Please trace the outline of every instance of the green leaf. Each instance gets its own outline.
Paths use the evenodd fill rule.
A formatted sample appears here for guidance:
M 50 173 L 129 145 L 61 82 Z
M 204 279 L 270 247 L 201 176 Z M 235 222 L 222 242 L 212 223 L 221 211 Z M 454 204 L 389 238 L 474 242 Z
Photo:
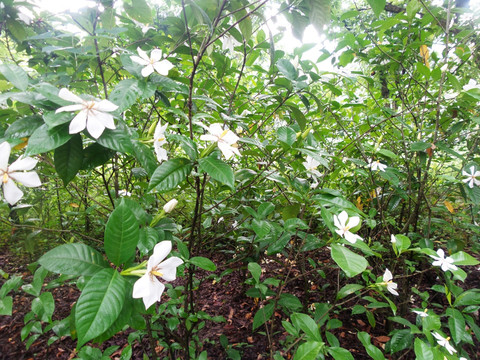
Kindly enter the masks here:
M 18 42 L 22 42 L 26 39 L 27 35 L 27 33 L 24 27 L 21 22 L 14 19 L 8 17 L 6 21 L 6 23 L 7 27 L 14 39 Z
M 424 151 L 429 148 L 431 147 L 431 143 L 430 143 L 419 141 L 420 142 L 415 142 L 411 144 L 410 149 L 412 151 Z
M 123 5 L 126 12 L 131 18 L 144 24 L 151 24 L 153 21 L 151 10 L 145 0 L 132 0 L 132 6 L 128 3 L 124 3 Z
M 272 229 L 268 221 L 262 220 L 253 219 L 252 222 L 252 228 L 255 232 L 259 238 L 262 238 L 268 234 L 269 234 Z
M 426 343 L 419 338 L 415 338 L 414 345 L 414 350 L 416 357 L 417 360 L 433 360 L 435 359 L 431 346 Z
M 385 358 L 381 350 L 376 347 L 370 343 L 371 339 L 369 334 L 365 332 L 358 332 L 357 336 L 365 348 L 369 356 L 373 358 L 375 360 L 385 360 Z
M 204 171 L 214 179 L 228 186 L 232 189 L 234 188 L 234 174 L 232 168 L 221 160 L 214 157 L 210 156 L 198 160 L 199 165 L 201 170 Z
M 296 132 L 290 127 L 281 127 L 277 129 L 277 135 L 279 140 L 289 146 L 291 146 L 295 143 L 296 139 Z
M 290 61 L 286 59 L 279 59 L 276 64 L 277 67 L 280 72 L 288 79 L 292 81 L 292 80 L 296 80 L 298 77 L 298 72 Z
M 258 310 L 255 315 L 253 321 L 253 330 L 255 330 L 259 327 L 265 323 L 272 317 L 274 309 L 274 304 L 272 303 L 268 303 L 268 304 Z
M 348 284 L 343 287 L 340 290 L 337 294 L 337 299 L 341 299 L 356 292 L 356 291 L 360 290 L 364 288 L 364 286 L 359 284 Z
M 121 203 L 111 214 L 105 227 L 104 242 L 105 251 L 110 261 L 119 266 L 128 260 L 134 257 L 136 248 L 139 238 L 139 224 L 134 214 L 125 203 Z
M 454 261 L 453 263 L 456 265 L 478 265 L 480 262 L 470 255 L 469 254 L 462 251 L 459 251 L 459 252 L 452 254 L 451 257 Z
M 87 147 L 83 150 L 83 163 L 81 169 L 84 170 L 90 170 L 96 167 L 104 164 L 115 155 L 115 151 L 107 148 L 97 143 L 93 143 Z
M 250 39 L 252 35 L 252 21 L 250 17 L 246 17 L 239 23 L 239 27 L 242 34 L 247 43 Z M 240 11 L 235 12 L 235 16 L 237 21 L 238 21 L 246 15 L 248 13 L 244 10 L 240 10 Z
M 181 182 L 185 180 L 190 173 L 192 169 L 192 165 L 189 159 L 183 158 L 176 158 L 163 163 L 156 169 L 150 181 L 149 185 L 148 190 L 155 188 L 160 191 L 167 191 L 175 189 Z
M 78 243 L 60 245 L 45 254 L 38 260 L 40 264 L 48 270 L 55 273 L 81 276 L 79 275 L 92 276 L 108 266 L 108 263 L 103 259 L 102 255 L 92 248 L 84 244 Z
M 210 259 L 203 257 L 193 257 L 189 259 L 189 263 L 190 263 L 202 269 L 209 271 L 214 271 L 216 270 L 216 266 Z
M 351 353 L 346 349 L 339 347 L 331 347 L 329 348 L 328 349 L 328 353 L 336 360 L 354 360 L 354 359 Z
M 291 318 L 292 322 L 297 329 L 301 329 L 307 336 L 311 340 L 315 340 L 321 342 L 322 340 L 318 326 L 312 318 L 306 314 L 300 313 L 292 313 Z
M 375 16 L 379 17 L 380 13 L 384 10 L 386 4 L 386 0 L 367 0 L 367 1 L 372 8 L 373 12 L 374 12 Z
M 22 276 L 14 275 L 3 284 L 0 289 L 0 298 L 2 298 L 6 296 L 10 291 L 17 291 L 22 284 L 23 282 Z
M 183 135 L 179 134 L 170 134 L 166 136 L 169 141 L 171 141 L 178 142 L 187 155 L 192 161 L 196 160 L 198 156 L 198 152 L 197 147 L 194 141 L 187 137 Z
M 83 155 L 82 140 L 80 134 L 75 134 L 68 142 L 61 146 L 56 149 L 54 153 L 54 159 L 55 169 L 62 180 L 65 186 L 74 178 L 80 169 L 83 163 Z
M 116 111 L 120 113 L 134 104 L 139 96 L 141 95 L 142 91 L 139 87 L 138 80 L 134 79 L 128 79 L 120 81 L 115 87 L 114 90 L 110 93 L 109 100 L 115 104 L 120 107 Z
M 307 341 L 299 346 L 293 358 L 293 360 L 315 360 L 317 359 L 317 355 L 321 352 L 324 347 L 325 344 L 323 342 L 315 341 Z
M 449 328 L 453 341 L 457 345 L 462 341 L 464 337 L 464 333 L 466 333 L 465 326 L 465 320 L 461 312 L 457 309 L 447 308 L 447 316 L 449 316 L 448 322 Z
M 32 116 L 28 116 L 20 119 L 16 121 L 9 126 L 5 132 L 5 137 L 19 139 L 24 137 L 28 137 L 38 128 L 43 125 L 43 121 L 41 117 L 37 115 Z
M 131 140 L 133 151 L 137 160 L 139 161 L 141 165 L 146 171 L 149 176 L 152 176 L 157 167 L 158 163 L 152 148 L 136 140 Z
M 345 272 L 348 277 L 352 277 L 357 275 L 364 271 L 368 265 L 367 260 L 362 256 L 358 255 L 345 247 L 337 244 L 331 244 L 331 253 L 333 259 L 341 269 Z
M 20 67 L 15 64 L 0 64 L 0 73 L 11 83 L 17 88 L 24 91 L 28 88 L 29 79 L 27 73 Z
M 299 311 L 301 310 L 303 306 L 299 298 L 291 294 L 287 293 L 282 293 L 278 302 L 280 305 L 289 311 Z
M 291 105 L 289 106 L 291 114 L 299 126 L 302 131 L 304 131 L 306 126 L 307 121 L 304 114 L 295 106 Z
M 5 296 L 7 297 L 0 298 L 0 315 L 4 315 L 11 316 L 12 314 L 13 302 L 13 298 L 10 296 Z
M 105 332 L 117 319 L 123 306 L 125 298 L 127 286 L 126 280 L 115 270 L 108 268 L 99 272 L 89 280 L 82 292 L 77 302 L 75 312 L 75 325 L 78 335 L 78 347 L 80 347 L 88 341 Z
M 390 350 L 391 353 L 395 353 L 408 348 L 411 346 L 412 342 L 414 339 L 414 334 L 412 334 L 410 329 L 404 329 L 400 330 L 394 330 L 393 336 L 392 337 L 388 344 L 389 344 Z
M 27 148 L 26 155 L 35 155 L 40 153 L 44 153 L 55 149 L 66 143 L 73 136 L 69 134 L 67 124 L 60 126 L 54 128 L 49 130 L 46 124 L 45 124 L 36 129 L 29 139 Z
M 34 313 L 41 321 L 51 323 L 53 314 L 55 307 L 55 302 L 52 293 L 48 292 L 43 292 L 40 296 L 35 298 L 32 302 L 32 310 Z
M 256 283 L 259 283 L 260 278 L 261 274 L 261 267 L 258 263 L 252 262 L 251 261 L 248 265 L 248 269 L 252 275 Z
M 273 203 L 269 202 L 264 202 L 258 207 L 257 211 L 258 217 L 263 219 L 264 218 L 265 218 L 274 211 L 275 207 L 275 206 Z
M 132 143 L 130 135 L 124 129 L 117 128 L 113 130 L 107 128 L 98 139 L 96 139 L 97 143 L 105 147 L 122 153 L 129 154 L 133 153 Z
M 470 289 L 468 290 L 463 292 L 458 296 L 456 298 L 454 304 L 455 307 L 472 305 L 476 306 L 480 305 L 480 290 L 478 289 Z

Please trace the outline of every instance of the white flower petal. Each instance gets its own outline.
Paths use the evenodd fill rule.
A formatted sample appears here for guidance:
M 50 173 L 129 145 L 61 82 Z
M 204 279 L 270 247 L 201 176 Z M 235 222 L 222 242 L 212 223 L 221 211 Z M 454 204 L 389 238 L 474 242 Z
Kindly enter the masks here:
M 141 59 L 142 59 L 148 63 L 150 63 L 150 59 L 146 52 L 144 51 L 139 47 L 137 47 L 137 51 Z
M 63 107 L 58 108 L 55 113 L 66 112 L 73 112 L 77 111 L 82 110 L 86 107 L 85 106 L 81 104 L 76 104 L 72 105 L 68 105 Z
M 353 228 L 357 226 L 360 222 L 360 218 L 358 216 L 354 216 L 350 218 L 349 218 L 348 222 L 348 226 L 349 228 Z
M 70 123 L 69 128 L 69 134 L 73 134 L 78 133 L 85 129 L 86 125 L 87 113 L 87 111 L 80 111 L 74 118 Z
M 172 281 L 176 279 L 176 270 L 179 265 L 183 264 L 183 260 L 177 257 L 174 256 L 169 258 L 160 264 L 159 268 L 158 268 L 160 273 L 162 273 L 162 278 L 167 281 Z
M 24 158 L 20 157 L 8 167 L 9 172 L 20 171 L 29 170 L 33 169 L 36 165 L 38 161 L 30 157 L 28 157 Z
M 114 111 L 118 109 L 118 106 L 109 101 L 104 99 L 96 103 L 94 108 L 99 111 L 104 112 L 110 112 Z
M 64 100 L 72 102 L 81 104 L 84 103 L 84 100 L 78 96 L 74 94 L 67 89 L 66 88 L 62 88 L 59 92 L 58 96 Z M 71 110 L 66 110 L 69 111 Z
M 0 146 L 0 171 L 6 172 L 7 170 L 9 158 L 11 151 L 11 147 L 9 143 L 7 142 L 3 142 Z
M 99 121 L 94 118 L 88 118 L 86 126 L 89 133 L 93 138 L 98 139 L 104 131 L 105 130 L 105 126 Z
M 14 205 L 16 203 L 23 197 L 23 193 L 16 185 L 13 180 L 9 179 L 8 179 L 6 183 L 3 183 L 3 191 L 5 199 L 10 205 Z
M 154 72 L 154 68 L 152 64 L 150 64 L 143 68 L 141 72 L 142 76 L 147 77 Z
M 383 276 L 383 281 L 386 282 L 391 281 L 393 278 L 393 276 L 389 269 L 387 268 L 385 271 L 384 275 Z
M 167 76 L 169 72 L 174 66 L 170 61 L 166 60 L 164 60 L 157 62 L 153 63 L 153 66 L 156 71 L 160 74 L 164 76 Z
M 342 211 L 338 216 L 339 223 L 341 224 L 341 227 L 345 227 L 348 219 L 348 215 L 346 211 Z
M 218 137 L 212 135 L 206 134 L 200 136 L 200 140 L 205 141 L 212 141 L 216 142 L 218 141 Z
M 151 269 L 161 263 L 166 257 L 170 252 L 172 248 L 172 244 L 171 241 L 161 241 L 160 243 L 156 244 L 154 248 L 153 255 L 149 258 L 148 263 L 148 269 Z
M 224 156 L 225 156 L 226 160 L 228 160 L 234 156 L 234 154 L 231 146 L 227 144 L 222 142 L 218 142 L 218 146 Z
M 148 60 L 146 60 L 134 55 L 135 56 L 130 56 L 130 58 L 132 61 L 141 65 L 144 66 L 148 65 L 151 62 Z
M 91 121 L 95 121 L 100 123 L 105 127 L 111 129 L 115 129 L 115 125 L 113 117 L 113 115 L 104 112 L 93 110 L 91 110 L 90 115 L 88 119 L 89 123 Z
M 150 60 L 153 62 L 159 62 L 159 61 L 162 57 L 162 50 L 158 49 L 153 49 L 150 54 Z
M 39 177 L 37 173 L 33 171 L 29 172 L 17 172 L 9 173 L 10 178 L 11 178 L 17 182 L 21 183 L 23 185 L 29 187 L 36 187 L 41 186 L 41 182 Z

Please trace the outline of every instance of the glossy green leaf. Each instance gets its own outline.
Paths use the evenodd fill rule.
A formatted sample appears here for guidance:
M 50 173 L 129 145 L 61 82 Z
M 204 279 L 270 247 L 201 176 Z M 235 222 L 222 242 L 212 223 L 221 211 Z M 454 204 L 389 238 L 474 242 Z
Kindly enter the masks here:
M 203 257 L 193 257 L 189 259 L 189 263 L 190 263 L 202 269 L 209 271 L 214 271 L 216 270 L 216 266 L 210 259 Z
M 298 72 L 297 71 L 290 61 L 286 59 L 279 59 L 276 64 L 276 65 L 279 70 L 287 79 L 292 80 L 296 80 L 298 76 Z
M 126 12 L 131 18 L 144 24 L 151 24 L 153 20 L 151 10 L 146 1 L 144 0 L 133 0 L 131 5 L 127 2 L 123 5 Z
M 323 342 L 315 341 L 307 341 L 299 346 L 293 358 L 293 360 L 316 360 L 319 353 L 321 352 L 325 345 Z
M 253 330 L 255 330 L 259 327 L 261 326 L 268 321 L 272 317 L 274 309 L 274 304 L 272 303 L 268 303 L 268 304 L 258 310 L 255 314 L 253 321 Z
M 277 129 L 277 132 L 278 140 L 288 145 L 288 146 L 292 146 L 295 143 L 296 139 L 296 132 L 290 127 L 281 127 Z
M 46 123 L 35 130 L 29 139 L 26 154 L 31 156 L 36 154 L 43 153 L 53 150 L 61 146 L 70 140 L 72 136 L 68 130 L 68 124 L 62 125 L 49 130 Z
M 106 331 L 117 319 L 123 307 L 127 285 L 126 280 L 114 269 L 108 268 L 99 272 L 89 280 L 82 292 L 77 302 L 75 312 L 75 325 L 78 335 L 78 347 L 80 347 L 88 341 L 98 336 Z
M 44 322 L 49 323 L 52 321 L 52 317 L 55 307 L 55 302 L 52 293 L 48 292 L 43 292 L 39 296 L 32 300 L 32 310 L 39 319 Z
M 259 283 L 260 278 L 261 274 L 261 267 L 258 263 L 252 262 L 251 261 L 248 265 L 248 269 L 252 275 L 256 283 Z
M 41 117 L 37 115 L 29 116 L 17 120 L 9 126 L 5 132 L 5 137 L 20 139 L 18 138 L 29 137 L 38 128 L 43 125 L 43 121 Z
M 380 13 L 384 10 L 386 4 L 386 0 L 367 0 L 367 1 L 372 8 L 373 11 L 376 16 L 379 17 Z
M 370 343 L 371 339 L 369 334 L 365 332 L 358 332 L 357 336 L 366 350 L 368 354 L 372 359 L 377 360 L 385 360 L 385 358 L 381 350 L 375 346 Z M 367 314 L 369 313 L 368 311 Z
M 357 275 L 364 271 L 368 265 L 367 260 L 362 256 L 358 255 L 347 248 L 343 246 L 336 244 L 331 244 L 331 253 L 333 259 L 341 269 L 345 272 L 348 277 L 352 277 Z
M 97 139 L 97 143 L 105 147 L 122 153 L 129 154 L 133 153 L 132 143 L 131 139 L 129 135 L 125 130 L 117 128 L 113 130 L 109 129 L 105 129 L 101 136 Z
M 321 342 L 322 340 L 318 326 L 312 318 L 306 314 L 302 313 L 293 313 L 291 316 L 292 323 L 294 324 L 297 329 L 300 329 L 307 335 L 308 339 L 317 341 Z
M 354 359 L 351 353 L 346 349 L 339 347 L 331 347 L 329 348 L 328 349 L 328 353 L 336 360 L 354 360 Z
M 119 266 L 128 260 L 134 257 L 136 248 L 139 238 L 139 224 L 133 212 L 132 212 L 127 204 L 121 203 L 111 214 L 105 228 L 104 243 L 105 251 L 110 261 Z
M 22 68 L 15 64 L 3 63 L 5 64 L 0 64 L 0 73 L 11 83 L 17 88 L 24 91 L 28 88 L 29 79 L 27 74 Z
M 212 156 L 210 156 L 198 160 L 199 165 L 201 170 L 205 171 L 209 175 L 214 179 L 221 183 L 226 185 L 233 189 L 235 180 L 233 171 L 231 167 L 223 161 Z
M 415 338 L 414 345 L 414 349 L 415 355 L 417 360 L 435 360 L 435 358 L 432 349 L 429 344 L 426 343 L 419 338 Z
M 178 142 L 187 155 L 191 160 L 196 160 L 198 156 L 198 152 L 196 143 L 192 140 L 189 138 L 183 135 L 179 134 L 170 134 L 166 136 L 169 141 L 171 141 Z
M 356 291 L 360 290 L 364 288 L 364 286 L 359 284 L 348 284 L 341 288 L 337 294 L 337 299 L 341 299 L 356 292 Z
M 108 266 L 108 263 L 103 259 L 102 255 L 92 248 L 84 244 L 78 243 L 60 245 L 45 254 L 38 260 L 40 264 L 48 270 L 55 273 L 71 275 L 77 275 L 92 276 Z
M 183 158 L 176 158 L 163 163 L 157 168 L 152 176 L 148 189 L 151 190 L 155 188 L 160 191 L 167 191 L 175 189 L 179 185 L 183 182 L 190 173 L 192 169 L 192 165 L 189 159 Z
M 115 86 L 114 90 L 110 93 L 109 100 L 113 103 L 120 107 L 115 111 L 122 112 L 128 108 L 136 102 L 137 98 L 141 95 L 142 91 L 138 84 L 138 80 L 134 79 L 127 79 L 121 81 Z
M 82 140 L 80 134 L 75 134 L 68 142 L 61 146 L 56 149 L 54 153 L 54 159 L 55 169 L 62 180 L 65 186 L 73 179 L 81 168 L 83 163 L 83 153 Z

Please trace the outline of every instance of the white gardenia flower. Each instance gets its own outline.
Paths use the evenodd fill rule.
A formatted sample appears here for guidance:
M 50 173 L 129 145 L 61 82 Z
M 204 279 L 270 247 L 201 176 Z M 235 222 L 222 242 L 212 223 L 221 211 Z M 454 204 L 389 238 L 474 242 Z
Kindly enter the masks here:
M 164 213 L 169 213 L 174 210 L 178 203 L 179 202 L 175 199 L 172 199 L 164 205 L 163 210 L 166 212 Z
M 321 177 L 322 175 L 317 169 L 320 164 L 320 162 L 313 158 L 307 155 L 306 160 L 306 161 L 302 163 L 306 169 L 309 177 Z
M 168 160 L 168 157 L 167 152 L 163 147 L 167 142 L 165 136 L 165 131 L 168 125 L 169 124 L 166 124 L 162 126 L 159 120 L 155 129 L 154 136 L 154 148 L 157 158 L 158 161 L 161 162 L 164 160 Z
M 398 296 L 399 294 L 396 290 L 398 286 L 397 283 L 393 282 L 393 276 L 387 267 L 383 276 L 383 281 L 386 285 L 387 286 L 387 290 L 394 295 Z
M 219 148 L 227 160 L 231 158 L 235 155 L 241 156 L 240 151 L 239 153 L 237 142 L 240 139 L 237 135 L 227 128 L 224 129 L 220 123 L 213 123 L 208 127 L 202 124 L 200 124 L 203 128 L 209 132 L 209 134 L 201 135 L 199 140 L 217 142 Z
M 3 142 L 0 146 L 0 178 L 2 181 L 3 192 L 5 200 L 11 205 L 13 205 L 19 201 L 23 197 L 23 192 L 19 189 L 15 183 L 16 182 L 28 187 L 37 187 L 41 185 L 40 179 L 37 173 L 33 171 L 29 172 L 23 172 L 25 171 L 33 169 L 37 163 L 37 160 L 29 157 L 24 158 L 20 157 L 9 166 L 8 163 L 11 151 L 11 145 L 7 142 Z
M 70 105 L 62 107 L 56 110 L 56 113 L 68 111 L 68 112 L 81 110 L 73 119 L 70 123 L 69 128 L 69 133 L 72 134 L 78 133 L 86 128 L 92 137 L 96 139 L 100 137 L 105 129 L 115 129 L 113 117 L 109 112 L 115 111 L 119 107 L 108 100 L 95 101 L 91 100 L 85 100 L 74 94 L 65 88 L 61 88 L 58 96 L 64 100 L 76 103 L 75 105 Z
M 468 185 L 471 189 L 472 188 L 475 186 L 473 185 L 480 186 L 480 180 L 477 180 L 476 177 L 480 177 L 480 171 L 475 171 L 475 166 L 471 166 L 470 169 L 470 173 L 468 173 L 464 170 L 462 171 L 462 175 L 467 177 L 468 178 L 461 180 L 465 183 L 468 183 Z
M 379 162 L 381 161 L 378 160 L 374 161 L 371 159 L 369 159 L 367 166 L 368 167 L 373 171 L 379 170 L 383 172 L 384 172 L 387 167 L 388 166 Z
M 349 218 L 346 211 L 342 211 L 338 216 L 334 214 L 334 225 L 339 229 L 335 230 L 337 234 L 344 238 L 351 243 L 355 243 L 358 240 L 364 240 L 358 235 L 354 234 L 349 231 L 352 228 L 356 227 L 360 222 L 360 217 L 356 216 Z
M 480 84 L 476 84 L 478 83 L 474 80 L 472 79 L 471 78 L 467 84 L 463 86 L 463 90 L 466 91 L 468 91 L 472 89 L 480 89 Z
M 153 304 L 161 299 L 161 296 L 166 286 L 160 282 L 157 277 L 160 277 L 166 281 L 172 281 L 176 279 L 176 270 L 179 265 L 183 264 L 183 260 L 174 256 L 163 261 L 170 252 L 172 248 L 172 243 L 169 241 L 162 241 L 155 246 L 152 256 L 149 259 L 147 265 L 147 272 L 139 279 L 135 283 L 133 289 L 133 298 L 142 298 L 146 309 L 147 309 Z
M 426 307 L 426 309 L 422 311 L 418 310 L 414 310 L 412 311 L 418 315 L 423 318 L 428 317 L 428 310 Z
M 165 59 L 161 61 L 162 55 L 162 50 L 158 49 L 152 50 L 149 57 L 146 52 L 139 48 L 137 48 L 138 56 L 135 55 L 130 57 L 132 61 L 133 61 L 145 67 L 141 71 L 142 76 L 147 77 L 155 71 L 164 76 L 167 76 L 170 69 L 171 69 L 175 66 L 171 62 Z
M 455 348 L 451 346 L 449 342 L 450 338 L 449 337 L 445 338 L 443 336 L 436 332 L 433 332 L 432 335 L 437 339 L 437 343 L 441 346 L 443 347 L 452 355 L 457 352 Z
M 391 237 L 391 243 L 396 244 L 397 241 L 395 235 L 392 234 Z
M 225 35 L 222 40 L 222 50 L 227 50 L 232 53 L 233 53 L 234 50 L 234 46 L 236 46 L 237 42 L 233 36 L 229 35 Z
M 454 260 L 450 257 L 445 258 L 445 254 L 443 250 L 444 249 L 438 249 L 437 252 L 438 256 L 430 255 L 429 256 L 433 258 L 435 261 L 431 264 L 434 266 L 440 266 L 443 271 L 445 272 L 449 270 L 455 270 L 459 269 L 453 264 Z

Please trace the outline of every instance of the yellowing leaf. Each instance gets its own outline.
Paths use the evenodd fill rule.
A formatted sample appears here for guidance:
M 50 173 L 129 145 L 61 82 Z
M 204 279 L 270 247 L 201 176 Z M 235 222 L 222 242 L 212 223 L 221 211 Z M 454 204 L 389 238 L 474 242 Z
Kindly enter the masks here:
M 356 207 L 361 211 L 363 211 L 363 208 L 362 199 L 360 195 L 356 200 Z
M 428 58 L 429 60 L 429 51 L 427 46 L 425 45 L 421 45 L 420 48 L 420 54 L 423 59 L 425 65 L 429 68 L 430 68 Z
M 449 201 L 445 200 L 447 201 L 444 201 L 444 205 L 445 205 L 449 212 L 453 214 L 454 213 L 454 209 L 452 205 Z
M 79 205 L 75 203 L 71 203 L 69 204 L 71 207 L 78 208 L 79 206 Z
M 19 144 L 14 147 L 15 150 L 20 150 L 24 148 L 28 145 L 28 138 L 22 138 L 22 140 L 23 142 Z

